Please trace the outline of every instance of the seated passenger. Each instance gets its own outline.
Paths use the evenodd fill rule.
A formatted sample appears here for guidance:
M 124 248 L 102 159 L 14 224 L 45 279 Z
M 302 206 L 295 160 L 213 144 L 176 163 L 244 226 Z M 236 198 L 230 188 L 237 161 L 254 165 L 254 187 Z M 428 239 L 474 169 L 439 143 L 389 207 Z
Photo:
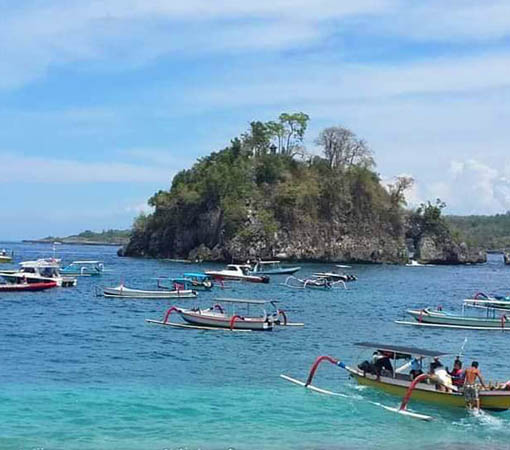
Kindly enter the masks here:
M 383 369 L 389 371 L 393 375 L 393 368 L 391 364 L 390 357 L 382 352 L 378 351 L 373 353 L 373 362 L 375 369 L 376 374 L 379 379 Z
M 458 359 L 457 358 L 454 362 L 454 366 L 453 368 L 449 373 L 452 378 L 452 381 L 453 385 L 458 387 L 463 386 L 464 382 L 464 373 L 462 369 L 462 362 Z

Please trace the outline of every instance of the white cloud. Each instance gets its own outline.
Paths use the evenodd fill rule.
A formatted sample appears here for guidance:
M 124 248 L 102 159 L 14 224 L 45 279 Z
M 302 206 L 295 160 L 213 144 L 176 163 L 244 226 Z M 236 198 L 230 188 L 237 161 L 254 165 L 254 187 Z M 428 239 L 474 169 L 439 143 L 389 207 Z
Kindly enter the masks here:
M 175 173 L 165 168 L 122 163 L 94 162 L 26 156 L 20 156 L 10 153 L 0 153 L 0 166 L 3 174 L 0 179 L 0 183 L 23 182 L 49 183 L 53 184 L 99 182 L 112 183 L 126 182 L 143 183 L 169 183 Z
M 448 171 L 442 174 L 438 174 L 441 178 L 431 182 L 418 181 L 417 189 L 420 202 L 439 198 L 447 204 L 446 213 L 451 214 L 492 214 L 503 213 L 510 210 L 510 165 L 497 168 L 492 167 L 478 160 L 469 159 L 464 161 L 452 161 Z

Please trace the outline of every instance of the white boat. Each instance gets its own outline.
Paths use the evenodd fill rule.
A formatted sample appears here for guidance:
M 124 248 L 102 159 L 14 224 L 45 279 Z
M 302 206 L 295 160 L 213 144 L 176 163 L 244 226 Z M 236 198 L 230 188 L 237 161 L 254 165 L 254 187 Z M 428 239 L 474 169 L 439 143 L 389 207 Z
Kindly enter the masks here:
M 69 287 L 76 286 L 77 282 L 76 278 L 64 276 L 60 273 L 59 260 L 51 259 L 40 259 L 33 261 L 29 261 L 21 262 L 19 270 L 0 271 L 0 276 L 9 282 L 14 283 L 37 283 L 47 281 L 55 281 L 59 287 Z
M 251 266 L 244 264 L 245 265 L 228 264 L 226 269 L 220 270 L 205 271 L 205 274 L 211 276 L 215 279 L 220 280 L 224 280 L 243 281 L 259 283 L 269 283 L 269 276 L 261 276 L 250 274 Z
M 193 298 L 197 296 L 196 292 L 188 289 L 176 290 L 145 290 L 129 288 L 122 284 L 116 287 L 108 287 L 103 289 L 103 294 L 105 297 L 126 298 L 156 299 L 181 298 Z
M 10 252 L 10 254 L 7 250 L 3 249 L 0 252 L 0 263 L 7 263 L 12 262 L 13 256 L 13 252 Z
M 203 329 L 226 329 L 242 331 L 271 331 L 276 325 L 289 326 L 304 326 L 300 323 L 288 323 L 286 314 L 276 306 L 276 301 L 257 300 L 222 298 L 214 299 L 215 304 L 209 308 L 199 308 L 187 309 L 174 306 L 167 310 L 163 320 L 156 320 L 146 319 L 147 322 L 162 325 L 168 325 L 176 327 Z M 177 313 L 186 323 L 171 322 L 170 319 L 172 312 Z M 253 314 L 253 309 L 258 310 L 259 314 Z
M 302 268 L 299 266 L 290 267 L 286 266 L 283 266 L 279 260 L 272 261 L 257 261 L 253 267 L 250 272 L 256 275 L 289 275 L 294 273 L 300 270 Z
M 418 261 L 411 259 L 410 258 L 410 262 L 405 265 L 408 267 L 430 267 L 435 266 L 432 264 L 423 264 L 418 262 Z

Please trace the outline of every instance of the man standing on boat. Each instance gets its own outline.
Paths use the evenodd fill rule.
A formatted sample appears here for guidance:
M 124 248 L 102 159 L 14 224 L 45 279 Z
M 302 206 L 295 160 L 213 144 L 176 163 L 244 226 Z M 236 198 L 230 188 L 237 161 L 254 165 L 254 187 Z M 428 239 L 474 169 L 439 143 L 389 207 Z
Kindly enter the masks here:
M 466 401 L 467 406 L 472 410 L 474 406 L 478 411 L 480 408 L 479 391 L 478 385 L 476 385 L 476 379 L 478 378 L 483 388 L 487 389 L 481 375 L 478 365 L 479 365 L 477 361 L 473 361 L 471 367 L 465 370 L 464 396 Z

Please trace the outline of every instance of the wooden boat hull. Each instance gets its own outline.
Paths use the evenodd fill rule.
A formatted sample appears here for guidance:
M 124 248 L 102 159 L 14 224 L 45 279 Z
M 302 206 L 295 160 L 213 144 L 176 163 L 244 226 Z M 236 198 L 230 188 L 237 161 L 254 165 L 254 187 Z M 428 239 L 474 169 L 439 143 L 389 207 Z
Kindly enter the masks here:
M 14 284 L 10 284 L 0 285 L 0 292 L 18 292 L 35 291 L 39 291 L 47 289 L 56 287 L 57 283 L 53 281 L 49 282 L 29 283 Z
M 0 256 L 0 263 L 8 263 L 12 262 L 12 257 L 10 256 Z
M 220 314 L 205 314 L 181 309 L 179 313 L 182 318 L 187 322 L 195 325 L 211 327 L 227 328 L 231 328 L 231 316 Z M 247 318 L 243 319 L 235 320 L 232 327 L 234 329 L 264 331 L 268 331 L 273 329 L 274 323 L 267 320 L 251 318 Z
M 411 397 L 411 401 L 416 401 L 450 407 L 460 407 L 465 408 L 466 404 L 462 393 L 448 393 L 435 390 L 434 385 L 422 384 L 418 384 Z M 411 381 L 397 380 L 391 378 L 383 377 L 378 381 L 375 376 L 365 375 L 349 367 L 349 371 L 360 385 L 369 386 L 401 398 L 405 395 Z M 502 411 L 510 409 L 510 391 L 496 391 L 482 391 L 479 393 L 480 399 L 480 404 L 482 409 L 494 411 Z
M 182 290 L 170 291 L 166 290 L 157 291 L 141 290 L 128 288 L 121 286 L 114 288 L 104 288 L 103 293 L 105 297 L 146 299 L 158 299 L 181 298 L 193 298 L 197 296 L 196 292 L 191 290 Z
M 451 325 L 478 328 L 490 328 L 503 329 L 510 328 L 510 322 L 506 320 L 502 320 L 501 318 L 482 318 L 458 316 L 445 313 L 425 310 L 408 310 L 407 313 L 411 315 L 417 322 L 422 323 L 442 325 Z

